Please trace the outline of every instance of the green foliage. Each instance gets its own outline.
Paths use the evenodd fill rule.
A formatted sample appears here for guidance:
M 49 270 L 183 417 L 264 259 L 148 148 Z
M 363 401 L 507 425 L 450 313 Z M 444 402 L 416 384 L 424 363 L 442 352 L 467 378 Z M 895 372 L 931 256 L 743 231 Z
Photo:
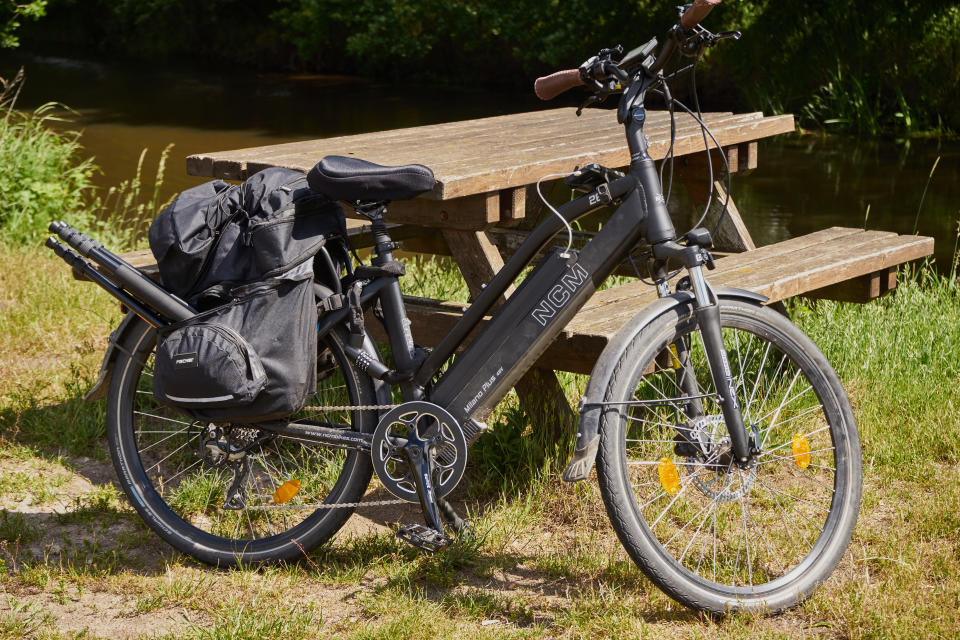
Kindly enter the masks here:
M 19 39 L 15 32 L 20 28 L 22 18 L 36 20 L 45 15 L 47 0 L 33 0 L 21 4 L 13 0 L 4 0 L 0 5 L 0 47 L 9 48 L 16 48 L 19 44 Z
M 50 128 L 57 105 L 51 103 L 42 106 L 32 113 L 22 113 L 10 108 L 0 114 L 0 164 L 4 169 L 0 174 L 0 234 L 5 241 L 20 245 L 39 243 L 44 238 L 47 224 L 53 219 L 69 219 L 76 225 L 89 226 L 92 221 L 87 205 L 92 189 L 91 179 L 96 167 L 88 160 L 80 160 L 80 146 L 77 140 L 78 134 L 58 134 Z
M 15 101 L 23 82 L 23 70 L 12 80 L 0 79 L 0 162 L 5 169 L 0 174 L 0 240 L 16 246 L 37 245 L 47 237 L 47 227 L 51 220 L 62 219 L 119 250 L 140 248 L 145 242 L 145 228 L 157 212 L 165 206 L 159 199 L 167 159 L 172 145 L 162 149 L 151 189 L 144 183 L 142 174 L 148 150 L 144 149 L 140 156 L 135 177 L 107 190 L 105 194 L 97 193 L 91 180 L 98 169 L 90 158 L 83 159 L 83 149 L 78 140 L 80 133 L 59 131 L 52 125 L 64 122 L 64 106 L 49 102 L 30 113 L 15 110 Z
M 527 0 L 271 0 L 253 3 L 236 0 L 210 0 L 201 4 L 184 0 L 50 0 L 49 17 L 25 31 L 34 39 L 85 45 L 97 50 L 153 60 L 158 56 L 177 56 L 210 62 L 279 68 L 291 66 L 324 72 L 358 73 L 397 80 L 425 79 L 454 84 L 511 84 L 525 89 L 534 75 L 576 65 L 600 48 L 618 43 L 630 48 L 655 35 L 661 37 L 676 18 L 675 3 L 646 0 L 550 0 L 546 2 Z M 803 0 L 783 3 L 764 0 L 727 0 L 706 20 L 707 28 L 743 30 L 744 38 L 709 51 L 701 81 L 715 107 L 798 113 L 805 125 L 872 135 L 889 130 L 906 133 L 927 130 L 960 130 L 960 112 L 954 107 L 960 99 L 960 5 L 954 0 L 858 2 L 854 0 Z

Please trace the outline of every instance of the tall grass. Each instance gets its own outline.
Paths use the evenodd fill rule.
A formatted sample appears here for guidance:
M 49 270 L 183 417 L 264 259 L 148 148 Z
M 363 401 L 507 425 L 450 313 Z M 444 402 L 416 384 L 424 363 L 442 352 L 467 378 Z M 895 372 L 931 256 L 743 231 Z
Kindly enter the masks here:
M 119 250 L 141 248 L 146 242 L 145 226 L 164 205 L 159 198 L 171 144 L 162 150 L 151 185 L 145 182 L 143 176 L 148 149 L 144 149 L 140 156 L 135 177 L 108 189 L 104 194 L 94 186 L 93 176 L 100 171 L 91 158 L 85 158 L 78 131 L 57 131 L 52 125 L 69 121 L 69 109 L 57 103 L 46 103 L 31 113 L 16 110 L 16 100 L 24 81 L 22 69 L 11 81 L 0 78 L 0 231 L 0 240 L 13 246 L 38 246 L 48 234 L 47 227 L 51 220 L 62 219 Z

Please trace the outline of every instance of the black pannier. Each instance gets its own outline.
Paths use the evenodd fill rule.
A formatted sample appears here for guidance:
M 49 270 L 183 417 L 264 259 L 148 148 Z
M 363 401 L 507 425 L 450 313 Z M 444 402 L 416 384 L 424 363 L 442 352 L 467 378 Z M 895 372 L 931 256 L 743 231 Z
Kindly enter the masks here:
M 152 222 L 149 235 L 151 249 L 157 260 L 163 285 L 201 310 L 197 316 L 159 330 L 154 369 L 154 396 L 162 403 L 179 408 L 197 419 L 240 423 L 263 422 L 282 418 L 299 411 L 316 388 L 317 311 L 314 287 L 314 260 L 318 251 L 317 272 L 329 279 L 327 264 L 340 266 L 345 244 L 345 222 L 340 205 L 309 190 L 303 173 L 275 168 L 260 172 L 235 187 L 218 180 L 185 191 Z
M 343 211 L 337 203 L 309 189 L 304 173 L 281 168 L 270 168 L 255 174 L 240 185 L 229 185 L 222 181 L 209 182 L 182 192 L 152 223 L 149 232 L 150 248 L 157 262 L 162 284 L 165 288 L 192 303 L 196 303 L 210 287 L 228 287 L 274 276 L 314 256 L 324 245 L 328 236 L 342 237 L 346 235 Z
M 234 298 L 231 302 L 202 313 L 186 321 L 164 328 L 160 332 L 154 367 L 154 395 L 161 402 L 185 410 L 197 419 L 241 423 L 275 420 L 295 413 L 316 390 L 317 311 L 313 293 L 312 263 L 306 262 L 281 277 L 235 288 L 229 292 Z

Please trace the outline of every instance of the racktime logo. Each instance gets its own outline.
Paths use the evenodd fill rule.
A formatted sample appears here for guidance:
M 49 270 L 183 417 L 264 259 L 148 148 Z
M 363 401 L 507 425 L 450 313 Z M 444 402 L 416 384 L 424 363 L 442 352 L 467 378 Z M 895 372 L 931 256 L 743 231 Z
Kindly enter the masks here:
M 545 326 L 569 301 L 578 288 L 587 280 L 589 273 L 579 264 L 574 264 L 562 278 L 559 283 L 555 285 L 533 310 L 531 315 L 541 326 Z
M 174 365 L 176 369 L 189 368 L 198 366 L 197 353 L 186 353 L 182 354 L 178 354 L 174 356 Z

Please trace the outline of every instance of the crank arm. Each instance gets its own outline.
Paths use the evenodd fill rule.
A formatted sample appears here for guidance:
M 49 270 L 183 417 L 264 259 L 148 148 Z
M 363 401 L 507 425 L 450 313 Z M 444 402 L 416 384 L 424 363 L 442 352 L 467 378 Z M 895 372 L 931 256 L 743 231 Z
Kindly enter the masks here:
M 299 422 L 297 423 L 268 423 L 256 425 L 262 429 L 280 435 L 322 444 L 336 448 L 369 453 L 371 449 L 372 435 L 349 430 L 332 428 L 327 426 Z
M 427 451 L 427 447 L 423 446 L 421 441 L 415 444 L 411 443 L 403 448 L 414 476 L 418 495 L 427 525 L 436 532 L 445 538 L 438 504 L 432 478 L 434 465 Z

